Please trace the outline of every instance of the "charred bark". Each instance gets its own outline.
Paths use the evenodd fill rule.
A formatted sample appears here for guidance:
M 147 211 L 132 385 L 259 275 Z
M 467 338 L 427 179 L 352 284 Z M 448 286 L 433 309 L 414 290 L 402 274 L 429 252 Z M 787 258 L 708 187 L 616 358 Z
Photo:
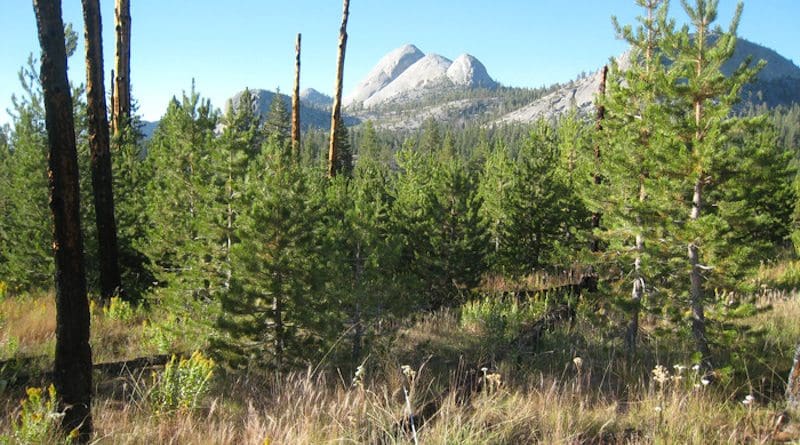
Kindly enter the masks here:
M 340 169 L 339 155 L 337 151 L 338 147 L 338 135 L 337 129 L 341 122 L 341 107 L 343 83 L 343 75 L 347 37 L 346 27 L 349 15 L 349 0 L 343 0 L 343 14 L 338 45 L 337 70 L 334 92 L 331 121 L 329 150 L 328 165 L 328 176 L 332 177 L 336 176 Z
M 91 169 L 100 264 L 100 273 L 101 295 L 105 300 L 109 299 L 120 291 L 121 283 L 114 201 L 109 129 L 104 87 L 102 40 L 102 27 L 99 0 L 82 0 L 85 27 L 87 87 L 87 111 L 89 142 L 91 153 Z
M 602 177 L 600 173 L 600 169 L 601 151 L 599 143 L 594 144 L 594 150 L 595 172 L 593 176 L 594 184 L 598 186 L 602 184 Z M 605 106 L 601 103 L 597 106 L 596 125 L 596 133 L 599 135 L 603 130 L 603 122 L 605 119 Z M 605 94 L 608 70 L 608 66 L 606 65 L 602 68 L 600 85 L 598 91 L 598 98 L 602 98 Z M 600 228 L 601 212 L 597 211 L 592 213 L 591 220 L 591 229 L 594 231 Z M 600 252 L 600 241 L 596 236 L 592 236 L 590 247 L 591 252 Z
M 131 106 L 130 59 L 131 27 L 130 0 L 116 0 L 115 15 L 116 47 L 115 66 L 116 70 L 115 87 L 115 99 L 112 114 L 113 127 L 117 135 L 124 127 L 128 125 L 130 116 Z
M 292 102 L 292 122 L 291 139 L 293 148 L 295 155 L 299 157 L 301 132 L 300 127 L 300 80 L 301 58 L 301 34 L 297 33 L 295 49 L 296 51 L 295 60 L 295 75 Z
M 47 130 L 49 155 L 48 166 L 48 180 L 50 192 L 50 205 L 54 223 L 54 240 L 56 308 L 57 312 L 54 381 L 59 397 L 59 408 L 63 412 L 62 427 L 65 431 L 79 430 L 79 440 L 86 442 L 92 430 L 91 410 L 92 376 L 92 359 L 89 341 L 90 325 L 80 215 L 79 176 L 71 92 L 67 76 L 67 62 L 60 0 L 33 0 L 41 49 L 41 78 L 45 107 L 45 121 Z

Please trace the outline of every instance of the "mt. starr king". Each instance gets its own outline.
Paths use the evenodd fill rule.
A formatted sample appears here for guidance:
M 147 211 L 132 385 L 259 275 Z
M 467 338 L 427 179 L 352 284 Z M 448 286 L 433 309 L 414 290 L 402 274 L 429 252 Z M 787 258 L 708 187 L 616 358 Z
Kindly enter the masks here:
M 411 43 L 388 52 L 343 100 L 346 121 L 349 126 L 371 119 L 377 126 L 389 129 L 406 130 L 417 128 L 429 117 L 454 125 L 473 123 L 488 125 L 516 123 L 531 123 L 541 118 L 550 119 L 560 116 L 575 107 L 582 113 L 590 113 L 600 80 L 599 68 L 595 73 L 546 88 L 533 89 L 502 86 L 491 77 L 483 64 L 477 58 L 464 53 L 452 61 L 438 54 L 426 54 Z M 800 103 L 800 69 L 794 63 L 770 49 L 740 38 L 734 56 L 723 69 L 728 74 L 749 56 L 754 62 L 764 59 L 767 63 L 754 82 L 746 87 L 743 93 L 743 105 L 764 105 L 771 107 Z M 302 92 L 301 122 L 307 114 L 304 125 L 325 127 L 327 120 L 323 114 L 331 106 L 331 98 L 310 87 Z M 623 68 L 629 59 L 627 52 L 617 59 Z M 271 93 L 258 95 L 261 100 L 271 100 Z M 268 110 L 266 103 L 258 109 Z

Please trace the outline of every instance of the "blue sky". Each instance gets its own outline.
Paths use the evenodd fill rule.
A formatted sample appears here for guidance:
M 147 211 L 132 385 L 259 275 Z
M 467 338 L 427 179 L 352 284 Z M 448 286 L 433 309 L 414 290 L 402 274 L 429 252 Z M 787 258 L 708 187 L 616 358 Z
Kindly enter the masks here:
M 218 107 L 223 107 L 226 99 L 245 87 L 291 91 L 293 75 L 294 39 L 297 32 L 303 33 L 302 88 L 312 87 L 329 94 L 333 89 L 338 31 L 341 15 L 341 0 L 132 0 L 132 71 L 133 93 L 145 118 L 152 121 L 162 115 L 170 98 L 189 88 L 194 77 L 199 91 Z M 344 90 L 346 95 L 385 53 L 406 43 L 416 44 L 424 53 L 437 53 L 452 59 L 467 51 L 483 62 L 493 77 L 504 85 L 536 87 L 570 79 L 582 71 L 592 71 L 625 48 L 615 37 L 609 17 L 616 15 L 622 23 L 632 23 L 639 11 L 631 0 L 351 0 Z M 20 91 L 17 73 L 30 53 L 39 54 L 32 2 L 23 0 L 0 0 L 0 124 L 10 120 L 5 110 L 11 106 L 11 95 Z M 747 0 L 738 35 L 772 48 L 793 61 L 800 62 L 800 0 Z M 64 0 L 64 19 L 80 31 L 80 45 L 70 64 L 70 80 L 85 83 L 80 0 Z M 113 63 L 113 0 L 102 0 L 106 80 Z M 735 7 L 734 0 L 720 0 L 720 24 L 726 27 Z M 672 0 L 672 14 L 680 21 L 684 19 L 679 0 Z

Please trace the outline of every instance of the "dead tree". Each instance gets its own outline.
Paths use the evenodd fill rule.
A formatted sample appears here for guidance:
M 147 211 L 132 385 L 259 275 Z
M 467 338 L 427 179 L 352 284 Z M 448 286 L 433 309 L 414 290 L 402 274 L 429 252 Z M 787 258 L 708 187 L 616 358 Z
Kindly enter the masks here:
M 600 168 L 601 152 L 599 142 L 594 144 L 594 150 L 595 172 L 593 176 L 594 183 L 597 187 L 602 184 L 602 177 L 600 173 Z M 605 118 L 605 107 L 602 102 L 597 105 L 596 124 L 596 131 L 598 138 L 603 129 L 603 122 Z M 607 65 L 602 68 L 601 75 L 601 80 L 597 97 L 602 100 L 605 94 L 608 70 Z M 601 212 L 595 210 L 591 217 L 591 227 L 593 231 L 600 228 Z M 600 242 L 597 236 L 592 236 L 590 248 L 592 252 L 600 252 Z
M 338 135 L 337 129 L 340 124 L 341 118 L 341 109 L 343 82 L 343 76 L 347 36 L 346 30 L 349 13 L 349 0 L 343 0 L 343 14 L 339 38 L 337 64 L 337 72 L 334 91 L 334 95 L 331 120 L 328 165 L 328 177 L 334 177 L 339 172 L 340 166 L 338 148 Z
M 131 106 L 130 60 L 131 27 L 130 0 L 116 0 L 115 15 L 116 46 L 115 65 L 116 78 L 113 79 L 115 86 L 115 98 L 112 111 L 112 124 L 115 134 L 118 134 L 129 121 Z
M 300 147 L 300 79 L 301 57 L 301 34 L 297 33 L 295 49 L 296 51 L 295 64 L 295 76 L 292 103 L 292 121 L 291 138 L 293 149 L 296 156 L 299 155 Z
M 89 143 L 91 151 L 91 167 L 99 254 L 101 295 L 105 299 L 109 299 L 119 291 L 121 286 L 117 236 L 112 186 L 113 182 L 110 149 L 110 141 L 104 85 L 102 41 L 102 27 L 99 0 L 82 0 L 85 26 L 87 89 L 87 110 Z
M 50 192 L 50 204 L 54 225 L 55 288 L 57 317 L 54 374 L 54 383 L 59 396 L 59 409 L 63 412 L 62 427 L 67 432 L 78 428 L 80 441 L 87 441 L 92 429 L 91 415 L 92 365 L 91 347 L 89 343 L 90 325 L 80 215 L 79 175 L 71 92 L 67 76 L 67 60 L 60 0 L 33 0 L 41 49 L 41 78 L 45 108 L 45 122 L 47 131 L 49 155 L 48 166 L 48 180 Z

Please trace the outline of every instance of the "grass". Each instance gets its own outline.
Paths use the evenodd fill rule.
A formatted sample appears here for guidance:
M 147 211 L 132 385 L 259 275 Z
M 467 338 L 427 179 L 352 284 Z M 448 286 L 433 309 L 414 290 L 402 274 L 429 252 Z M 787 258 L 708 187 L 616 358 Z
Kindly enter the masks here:
M 507 341 L 507 333 L 488 332 L 497 327 L 482 316 L 488 306 L 472 307 L 472 316 L 462 317 L 459 310 L 446 310 L 409 319 L 390 334 L 374 339 L 357 386 L 352 383 L 352 371 L 325 363 L 320 370 L 273 373 L 267 375 L 215 373 L 210 392 L 198 408 L 163 412 L 152 405 L 153 373 L 161 369 L 126 369 L 118 375 L 95 374 L 94 443 L 123 444 L 175 443 L 186 444 L 308 444 L 335 443 L 412 444 L 412 432 L 406 405 L 413 407 L 419 444 L 517 444 L 526 443 L 601 444 L 632 443 L 770 443 L 776 432 L 774 421 L 783 404 L 782 389 L 794 345 L 800 337 L 800 300 L 796 294 L 770 294 L 756 303 L 762 309 L 737 322 L 748 329 L 730 330 L 752 341 L 737 341 L 731 351 L 746 366 L 708 386 L 701 384 L 700 375 L 691 370 L 691 346 L 678 335 L 655 334 L 658 322 L 644 320 L 638 359 L 627 362 L 609 322 L 600 320 L 586 308 L 579 309 L 576 321 L 547 333 L 534 348 L 497 343 Z M 51 367 L 54 311 L 51 294 L 1 300 L 0 339 L 5 360 L 23 356 L 42 356 L 37 365 L 44 371 Z M 115 361 L 156 354 L 151 329 L 163 320 L 150 320 L 153 315 L 139 309 L 119 319 L 94 310 L 92 343 L 96 362 Z M 0 391 L 0 406 L 6 407 L 0 430 L 9 432 L 28 384 L 45 385 L 43 380 L 12 383 Z M 659 383 L 651 370 L 662 364 L 670 374 Z M 755 398 L 751 404 L 742 403 L 749 394 Z M 16 339 L 16 346 L 9 347 L 9 339 Z M 15 370 L 5 370 L 2 379 Z M 680 371 L 672 365 L 687 366 Z

